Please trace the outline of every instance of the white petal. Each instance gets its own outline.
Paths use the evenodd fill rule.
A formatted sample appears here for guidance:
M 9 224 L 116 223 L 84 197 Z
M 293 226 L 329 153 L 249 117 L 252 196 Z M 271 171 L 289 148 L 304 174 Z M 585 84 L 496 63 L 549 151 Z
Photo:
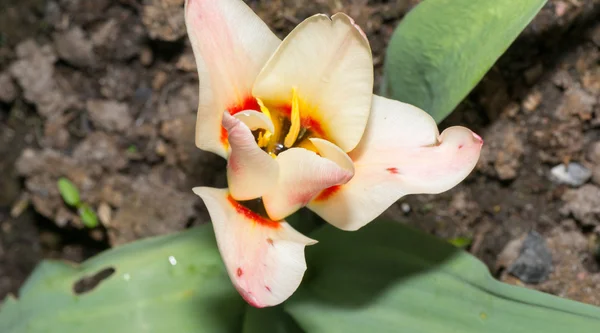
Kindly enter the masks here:
M 325 190 L 307 206 L 334 226 L 346 230 L 356 230 L 370 222 L 401 197 L 408 194 L 425 193 L 440 193 L 453 187 L 465 178 L 473 169 L 479 157 L 482 144 L 481 138 L 464 127 L 453 127 L 446 129 L 438 138 L 438 131 L 435 121 L 425 112 L 411 105 L 375 96 L 370 119 L 363 139 L 355 151 L 351 152 L 350 156 L 355 163 L 355 175 L 347 184 Z
M 227 175 L 228 183 L 232 196 L 237 200 L 247 200 L 257 198 L 270 191 L 276 184 L 279 171 L 279 167 L 277 162 L 258 146 L 252 133 L 248 127 L 244 123 L 227 113 L 223 115 L 222 126 L 227 130 L 228 134 L 231 151 L 227 165 Z
M 253 131 L 259 129 L 265 129 L 273 133 L 274 131 L 274 126 L 270 118 L 265 114 L 261 112 L 252 110 L 245 110 L 235 114 L 234 117 L 243 122 L 249 129 Z
M 303 207 L 324 189 L 335 185 L 344 184 L 352 178 L 353 170 L 344 168 L 345 164 L 339 165 L 332 160 L 322 157 L 311 151 L 303 148 L 292 148 L 279 154 L 276 160 L 279 165 L 279 178 L 277 183 L 270 191 L 263 195 L 264 206 L 271 219 L 278 220 L 286 217 Z M 327 152 L 333 154 L 333 150 Z M 336 159 L 342 160 L 337 156 Z
M 265 24 L 242 0 L 186 0 L 185 17 L 188 33 L 193 49 L 198 69 L 200 88 L 200 95 L 196 128 L 196 145 L 200 148 L 225 156 L 227 149 L 227 138 L 220 125 L 222 114 L 227 109 L 232 115 L 239 111 L 251 109 L 260 110 L 251 93 L 251 87 L 258 73 L 280 43 L 279 39 L 273 34 Z
M 207 207 L 211 217 L 219 249 L 232 283 L 247 302 L 256 307 L 274 306 L 283 302 L 298 288 L 306 269 L 306 264 L 304 256 L 304 247 L 317 242 L 299 233 L 284 221 L 276 222 L 261 217 L 233 200 L 225 189 L 205 188 L 194 188 L 194 192 L 202 198 Z
M 331 141 L 347 152 L 353 149 L 358 143 L 364 131 L 371 106 L 373 83 L 373 65 L 370 47 L 364 34 L 347 15 L 339 13 L 330 18 L 325 15 L 317 15 L 310 17 L 297 26 L 285 39 L 260 73 L 253 89 L 253 95 L 269 105 L 288 105 L 292 99 L 292 87 L 296 87 L 300 98 L 300 112 L 303 125 L 310 128 L 319 135 Z

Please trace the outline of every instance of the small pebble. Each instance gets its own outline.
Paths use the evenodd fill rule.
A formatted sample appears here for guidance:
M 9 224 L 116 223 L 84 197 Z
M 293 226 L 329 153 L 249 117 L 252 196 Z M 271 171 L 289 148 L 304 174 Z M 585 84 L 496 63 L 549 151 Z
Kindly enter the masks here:
M 411 208 L 409 204 L 407 203 L 402 203 L 401 206 L 401 211 L 402 209 L 403 213 L 408 214 L 411 210 Z
M 551 180 L 563 184 L 567 184 L 574 187 L 579 187 L 587 182 L 592 176 L 592 172 L 584 166 L 576 162 L 572 162 L 567 165 L 561 164 L 556 166 L 551 169 Z

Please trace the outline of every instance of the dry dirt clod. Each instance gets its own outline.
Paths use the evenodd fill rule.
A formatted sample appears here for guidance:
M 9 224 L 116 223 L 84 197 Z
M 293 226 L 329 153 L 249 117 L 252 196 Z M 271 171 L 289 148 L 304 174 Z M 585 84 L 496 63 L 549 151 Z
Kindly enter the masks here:
M 175 41 L 186 35 L 186 32 L 183 8 L 184 0 L 144 0 L 144 3 L 142 15 L 142 21 L 148 31 L 151 38 L 167 41 Z
M 557 115 L 560 119 L 564 119 L 570 116 L 577 116 L 583 120 L 588 120 L 592 118 L 593 109 L 596 103 L 596 98 L 579 87 L 574 86 L 566 91 L 564 98 L 557 110 Z
M 145 30 L 138 16 L 132 10 L 119 6 L 113 6 L 108 10 L 106 15 L 113 17 L 94 28 L 91 32 L 91 39 L 95 47 L 95 50 L 99 58 L 119 61 L 132 59 L 139 54 L 147 38 Z
M 54 117 L 49 118 L 46 122 L 44 126 L 44 130 L 43 147 L 62 149 L 67 147 L 71 138 L 70 134 L 66 127 L 67 122 L 71 120 L 73 116 L 61 114 Z
M 588 159 L 592 162 L 593 166 L 592 167 L 592 181 L 597 184 L 600 185 L 600 141 L 599 141 L 592 143 L 589 149 L 588 150 L 587 155 Z
M 130 66 L 124 65 L 111 65 L 107 67 L 106 73 L 99 81 L 101 87 L 100 92 L 106 99 L 115 99 L 121 101 L 133 95 L 138 84 L 138 74 Z
M 93 67 L 96 62 L 91 40 L 87 38 L 84 31 L 79 27 L 76 26 L 67 31 L 53 34 L 54 45 L 59 57 L 71 65 L 79 67 Z
M 17 89 L 11 78 L 9 74 L 3 71 L 0 75 L 0 102 L 9 103 L 13 102 L 17 96 Z
M 195 72 L 196 70 L 196 65 L 194 56 L 192 52 L 186 52 L 180 56 L 175 65 L 177 69 L 178 69 L 185 72 Z
M 540 63 L 528 69 L 524 72 L 525 81 L 526 81 L 528 85 L 532 85 L 541 77 L 544 72 L 544 68 L 542 64 Z
M 128 108 L 127 104 L 108 100 L 87 100 L 87 107 L 90 118 L 95 125 L 100 128 L 109 131 L 121 132 L 124 131 L 130 127 L 133 121 Z
M 86 137 L 85 139 L 76 146 L 73 152 L 73 158 L 82 163 L 90 165 L 94 164 L 99 165 L 110 171 L 116 171 L 124 168 L 127 164 L 127 160 L 124 152 L 119 149 L 115 137 L 102 132 L 94 132 Z
M 562 199 L 566 204 L 559 210 L 562 214 L 567 215 L 571 214 L 576 220 L 585 225 L 600 225 L 600 188 L 591 184 L 587 184 L 577 189 L 572 189 L 567 191 L 563 194 Z
M 527 95 L 522 104 L 524 110 L 528 111 L 526 112 L 531 112 L 536 110 L 540 104 L 542 99 L 542 95 L 539 91 L 535 90 L 534 90 L 529 94 Z
M 63 113 L 65 110 L 76 102 L 75 98 L 65 93 L 60 89 L 55 80 L 54 69 L 54 64 L 56 57 L 52 49 L 49 45 L 41 46 L 32 40 L 26 40 L 18 45 L 16 48 L 17 55 L 19 59 L 9 66 L 9 70 L 11 74 L 16 80 L 23 90 L 25 99 L 35 104 L 40 115 L 47 117 Z
M 485 145 L 481 153 L 481 157 L 478 164 L 481 171 L 492 176 L 495 176 L 502 180 L 510 180 L 517 177 L 522 161 L 521 161 L 524 151 L 524 146 L 523 141 L 517 127 L 511 122 L 500 120 L 491 126 L 489 130 L 488 141 L 492 144 Z
M 125 197 L 125 202 L 115 214 L 111 221 L 111 227 L 109 231 L 109 240 L 112 245 L 120 245 L 141 238 L 164 234 L 182 230 L 185 226 L 195 215 L 196 196 L 191 193 L 178 191 L 167 184 L 151 182 L 147 177 L 140 177 L 134 183 L 131 191 Z
M 154 56 L 152 51 L 150 48 L 146 47 L 144 47 L 143 49 L 142 47 L 139 57 L 140 63 L 144 66 L 148 66 L 152 64 Z

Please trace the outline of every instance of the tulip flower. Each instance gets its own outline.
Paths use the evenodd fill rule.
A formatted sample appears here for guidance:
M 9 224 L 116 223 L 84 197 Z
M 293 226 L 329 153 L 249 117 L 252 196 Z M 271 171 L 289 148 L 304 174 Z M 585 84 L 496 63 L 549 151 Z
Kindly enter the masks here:
M 281 42 L 252 10 L 240 0 L 186 0 L 185 19 L 199 74 L 199 103 L 196 128 L 196 145 L 201 149 L 213 152 L 227 159 L 228 189 L 198 187 L 193 190 L 205 203 L 211 217 L 219 249 L 232 283 L 247 302 L 256 307 L 273 306 L 286 300 L 298 287 L 306 269 L 304 247 L 316 242 L 293 229 L 284 219 L 302 207 L 307 207 L 331 224 L 343 230 L 357 230 L 374 219 L 403 195 L 418 193 L 438 193 L 448 190 L 464 179 L 475 166 L 482 144 L 481 138 L 466 128 L 452 126 L 439 135 L 435 121 L 425 112 L 411 105 L 373 95 L 373 67 L 371 51 L 367 37 L 351 18 L 341 12 L 330 17 L 320 14 L 305 19 Z

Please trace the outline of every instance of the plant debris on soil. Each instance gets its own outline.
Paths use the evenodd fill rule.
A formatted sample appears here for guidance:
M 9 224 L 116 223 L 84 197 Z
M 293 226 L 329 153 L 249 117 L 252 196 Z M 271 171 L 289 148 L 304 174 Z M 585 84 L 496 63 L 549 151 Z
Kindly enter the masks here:
M 204 205 L 190 190 L 195 186 L 226 187 L 224 160 L 194 147 L 195 114 L 198 103 L 198 79 L 191 47 L 186 37 L 182 8 L 184 0 L 18 0 L 7 0 L 0 14 L 0 178 L 0 298 L 16 292 L 36 264 L 44 258 L 61 258 L 79 262 L 103 250 L 142 238 L 173 232 L 210 221 Z M 474 172 L 457 188 L 439 195 L 405 196 L 383 215 L 410 224 L 445 239 L 468 239 L 468 250 L 485 262 L 498 279 L 600 306 L 600 12 L 600 0 L 551 0 L 460 106 L 439 128 L 462 124 L 480 133 L 485 142 L 480 161 Z M 316 13 L 346 12 L 357 21 L 370 39 L 376 74 L 380 79 L 386 46 L 397 24 L 420 0 L 351 0 L 337 1 L 247 0 L 281 39 L 305 18 Z M 65 203 L 56 184 L 64 176 L 76 186 L 82 200 L 96 212 L 102 226 L 87 229 L 76 211 Z

